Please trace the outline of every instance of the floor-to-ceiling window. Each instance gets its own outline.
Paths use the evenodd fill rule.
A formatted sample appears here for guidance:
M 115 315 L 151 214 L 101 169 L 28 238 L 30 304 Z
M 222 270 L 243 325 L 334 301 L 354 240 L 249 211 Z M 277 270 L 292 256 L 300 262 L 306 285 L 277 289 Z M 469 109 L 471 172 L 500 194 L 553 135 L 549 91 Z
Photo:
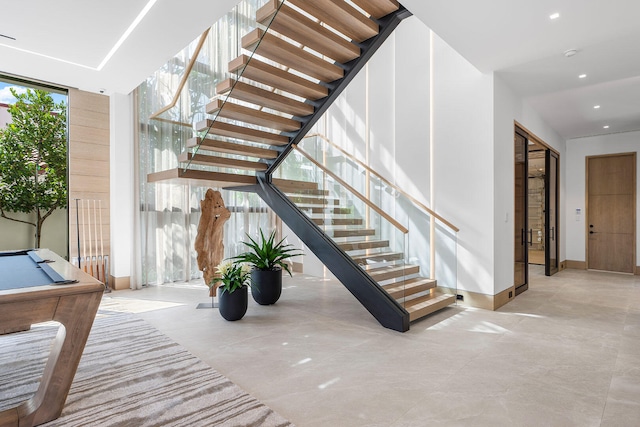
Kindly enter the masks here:
M 67 153 L 68 149 L 67 126 L 67 90 L 12 77 L 0 75 L 0 191 L 2 195 L 0 202 L 0 250 L 22 249 L 38 247 L 45 247 L 68 259 L 69 253 L 67 173 L 68 167 Z
M 138 122 L 137 126 L 138 162 L 140 173 L 139 193 L 140 207 L 140 236 L 142 282 L 147 285 L 179 281 L 201 282 L 202 273 L 198 269 L 194 246 L 200 214 L 200 203 L 209 187 L 220 190 L 226 206 L 231 212 L 231 218 L 225 223 L 224 232 L 225 257 L 234 256 L 246 249 L 242 243 L 246 234 L 256 236 L 259 228 L 268 230 L 274 227 L 275 218 L 256 194 L 223 190 L 213 183 L 188 181 L 146 182 L 147 174 L 186 166 L 178 161 L 179 155 L 186 150 L 186 141 L 195 136 L 194 124 L 208 117 L 205 112 L 206 106 L 215 95 L 215 85 L 230 77 L 227 71 L 228 62 L 240 53 L 240 38 L 255 27 L 255 12 L 265 0 L 244 0 L 146 80 L 136 91 Z M 197 164 L 189 168 L 200 168 Z

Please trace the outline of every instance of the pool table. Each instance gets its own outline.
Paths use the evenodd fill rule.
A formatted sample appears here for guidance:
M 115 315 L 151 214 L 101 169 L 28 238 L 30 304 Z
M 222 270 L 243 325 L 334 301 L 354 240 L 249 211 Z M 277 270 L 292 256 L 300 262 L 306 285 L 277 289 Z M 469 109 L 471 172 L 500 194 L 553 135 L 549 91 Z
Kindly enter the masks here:
M 29 251 L 0 252 L 0 346 L 2 342 L 2 334 L 28 329 L 31 324 L 55 320 L 61 324 L 53 344 L 38 389 L 33 397 L 16 407 L 0 412 L 0 427 L 17 426 L 34 426 L 50 421 L 60 416 L 104 291 L 103 284 L 66 261 L 51 251 L 44 249 Z

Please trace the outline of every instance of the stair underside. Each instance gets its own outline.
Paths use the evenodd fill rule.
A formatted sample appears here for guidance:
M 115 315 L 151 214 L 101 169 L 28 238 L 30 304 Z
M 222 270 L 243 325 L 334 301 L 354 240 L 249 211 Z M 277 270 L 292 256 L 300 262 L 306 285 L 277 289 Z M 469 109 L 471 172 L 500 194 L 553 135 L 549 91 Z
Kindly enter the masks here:
M 209 119 L 196 123 L 197 132 L 208 132 L 208 135 L 217 135 L 222 137 L 233 138 L 247 141 L 279 146 L 286 145 L 289 141 L 288 137 L 269 132 L 254 129 L 214 120 Z
M 269 32 L 265 32 L 259 28 L 242 37 L 242 45 L 244 49 L 254 50 L 254 54 L 262 56 L 285 66 L 285 67 L 294 69 L 308 76 L 327 83 L 340 79 L 344 76 L 344 70 L 340 67 L 284 40 L 276 36 Z
M 282 69 L 266 63 L 256 58 L 251 58 L 245 54 L 229 62 L 229 73 L 240 73 L 242 77 L 259 83 L 274 87 L 291 94 L 310 100 L 316 100 L 328 96 L 328 89 L 321 85 L 308 80 Z
M 217 114 L 217 117 L 222 117 L 228 119 L 239 121 L 272 129 L 276 131 L 291 132 L 299 130 L 301 126 L 300 122 L 289 118 L 278 115 L 265 112 L 255 108 L 252 108 L 229 102 L 225 103 L 223 99 L 216 98 L 206 106 L 206 110 L 207 114 Z
M 225 94 L 229 92 L 228 96 L 234 99 L 251 103 L 259 106 L 268 108 L 286 114 L 299 117 L 303 117 L 312 114 L 314 110 L 313 106 L 286 96 L 278 94 L 268 90 L 242 82 L 236 81 L 231 79 L 227 79 L 216 86 L 216 94 Z
M 178 158 L 179 161 L 184 163 L 189 162 L 196 164 L 220 167 L 257 171 L 263 171 L 267 169 L 267 164 L 259 162 L 217 156 L 213 156 L 201 154 L 195 154 L 187 152 L 181 154 Z
M 285 4 L 280 5 L 279 0 L 271 0 L 256 13 L 257 21 L 268 27 L 270 31 L 274 31 L 324 55 L 340 63 L 345 63 L 360 56 L 360 48 L 331 30 Z
M 191 169 L 189 170 L 179 167 L 160 172 L 152 173 L 147 175 L 147 182 L 164 182 L 174 184 L 179 184 L 190 183 L 194 185 L 228 187 L 258 184 L 255 176 L 251 175 L 242 175 L 229 173 L 208 171 L 195 170 Z
M 187 141 L 187 148 L 193 148 L 200 146 L 199 150 L 211 151 L 229 154 L 243 155 L 248 157 L 252 157 L 266 159 L 274 159 L 278 156 L 278 152 L 274 150 L 224 141 L 207 138 L 203 140 L 200 138 L 192 138 Z
M 394 0 L 352 0 L 352 2 L 376 19 L 378 19 L 391 13 L 399 9 L 399 5 L 398 1 Z
M 362 14 L 344 1 L 322 0 L 316 0 L 312 1 L 304 0 L 288 0 L 288 2 L 303 10 L 356 42 L 361 42 L 370 38 L 378 34 L 378 25 L 373 21 Z

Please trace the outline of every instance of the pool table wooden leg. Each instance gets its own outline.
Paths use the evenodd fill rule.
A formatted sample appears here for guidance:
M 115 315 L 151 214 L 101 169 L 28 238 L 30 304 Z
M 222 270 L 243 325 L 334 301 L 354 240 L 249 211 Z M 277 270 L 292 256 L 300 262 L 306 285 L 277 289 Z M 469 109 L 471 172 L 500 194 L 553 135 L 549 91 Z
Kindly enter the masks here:
M 60 416 L 79 363 L 98 308 L 102 297 L 102 292 L 89 293 L 61 296 L 52 320 L 60 322 L 61 326 L 55 339 L 38 389 L 33 397 L 20 405 L 17 409 L 20 427 L 38 425 L 52 420 Z

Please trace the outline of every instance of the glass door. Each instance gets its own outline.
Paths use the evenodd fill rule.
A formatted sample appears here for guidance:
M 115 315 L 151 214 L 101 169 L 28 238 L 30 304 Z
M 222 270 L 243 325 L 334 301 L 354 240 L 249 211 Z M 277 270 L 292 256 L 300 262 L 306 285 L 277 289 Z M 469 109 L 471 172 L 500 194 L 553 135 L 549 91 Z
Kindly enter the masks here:
M 515 154 L 515 198 L 514 221 L 514 276 L 515 294 L 518 295 L 528 289 L 528 252 L 527 248 L 528 236 L 527 230 L 528 180 L 528 142 L 526 137 L 516 132 L 514 136 Z
M 546 208 L 545 213 L 545 275 L 550 276 L 558 272 L 558 228 L 559 222 L 557 213 L 558 199 L 558 154 L 548 149 L 545 154 L 545 163 L 546 167 L 545 180 L 545 204 Z

